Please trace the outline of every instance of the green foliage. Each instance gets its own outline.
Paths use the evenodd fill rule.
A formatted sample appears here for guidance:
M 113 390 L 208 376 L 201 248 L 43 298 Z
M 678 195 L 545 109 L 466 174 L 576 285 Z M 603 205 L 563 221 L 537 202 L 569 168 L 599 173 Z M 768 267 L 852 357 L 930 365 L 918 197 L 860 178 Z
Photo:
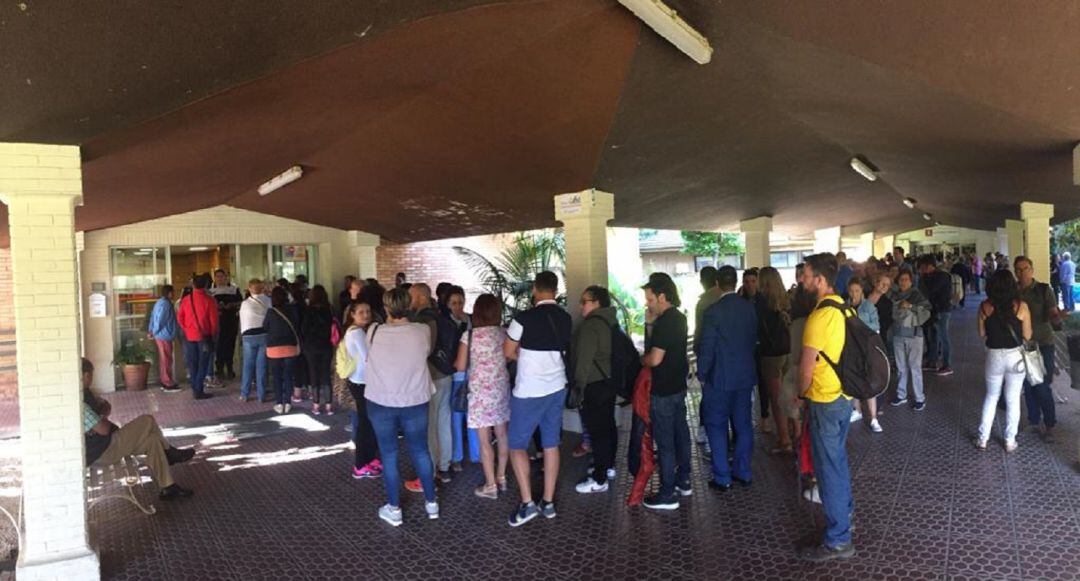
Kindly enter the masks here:
M 639 297 L 640 292 L 623 287 L 615 277 L 609 276 L 609 290 L 616 307 L 619 321 L 623 328 L 631 336 L 644 334 L 644 308 Z
M 1075 257 L 1080 249 L 1080 220 L 1074 220 L 1054 226 L 1052 230 L 1051 247 L 1051 251 L 1058 253 L 1069 252 Z
M 531 289 L 536 274 L 546 270 L 552 271 L 564 278 L 563 267 L 566 258 L 563 232 L 545 232 L 537 234 L 519 234 L 510 247 L 505 250 L 496 258 L 490 259 L 470 249 L 458 246 L 452 247 L 473 271 L 485 292 L 495 295 L 503 305 L 504 318 L 508 319 L 530 307 Z M 566 297 L 559 297 L 560 302 L 564 302 Z
M 717 257 L 727 255 L 742 254 L 744 250 L 742 239 L 738 234 L 694 231 L 684 231 L 681 232 L 683 243 L 682 253 L 697 256 Z
M 139 365 L 148 362 L 153 353 L 144 340 L 135 340 L 137 341 L 123 343 L 115 354 L 113 364 L 118 366 L 127 365 Z

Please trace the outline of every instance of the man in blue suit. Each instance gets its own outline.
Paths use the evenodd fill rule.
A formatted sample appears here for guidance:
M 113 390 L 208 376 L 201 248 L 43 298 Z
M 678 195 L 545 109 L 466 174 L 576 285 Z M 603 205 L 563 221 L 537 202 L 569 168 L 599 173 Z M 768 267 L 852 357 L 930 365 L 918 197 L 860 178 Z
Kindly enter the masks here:
M 751 482 L 751 457 L 753 445 L 752 406 L 752 394 L 757 378 L 754 354 L 757 341 L 757 317 L 754 305 L 736 294 L 737 274 L 733 267 L 725 266 L 718 270 L 718 285 L 721 291 L 721 298 L 705 312 L 696 372 L 702 385 L 702 417 L 711 447 L 713 477 L 709 483 L 710 488 L 721 491 L 730 490 L 733 481 L 748 487 Z M 733 427 L 735 448 L 734 467 L 729 464 L 728 455 L 729 421 Z

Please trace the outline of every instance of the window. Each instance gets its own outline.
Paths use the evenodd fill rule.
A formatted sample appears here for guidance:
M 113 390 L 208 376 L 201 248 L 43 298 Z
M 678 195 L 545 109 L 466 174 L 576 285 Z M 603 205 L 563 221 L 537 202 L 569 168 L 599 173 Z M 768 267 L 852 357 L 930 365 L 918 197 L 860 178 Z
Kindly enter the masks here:
M 803 251 L 785 251 L 783 252 L 774 252 L 770 253 L 770 265 L 775 268 L 794 268 L 803 258 Z

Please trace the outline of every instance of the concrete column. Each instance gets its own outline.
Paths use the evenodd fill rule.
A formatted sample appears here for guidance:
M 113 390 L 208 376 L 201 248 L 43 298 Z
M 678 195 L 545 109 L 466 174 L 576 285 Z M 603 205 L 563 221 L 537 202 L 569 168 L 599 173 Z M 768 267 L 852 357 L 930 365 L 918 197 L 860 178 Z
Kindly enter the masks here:
M 835 254 L 841 250 L 841 226 L 833 227 L 815 230 L 814 246 L 813 246 L 815 254 L 827 252 Z
M 1029 202 L 1021 202 L 1021 215 L 1024 221 L 1026 229 L 1026 247 L 1025 254 L 1033 261 L 1036 280 L 1049 282 L 1050 276 L 1049 264 L 1050 248 L 1049 222 L 1054 214 L 1054 208 L 1052 204 L 1048 204 Z
M 379 235 L 354 230 L 347 233 L 350 247 L 350 263 L 354 265 L 356 277 L 364 278 L 377 278 L 376 263 L 376 254 L 381 242 Z
M 996 228 L 996 247 L 995 251 L 1004 255 L 1008 255 L 1009 245 L 1007 228 L 1002 227 Z
M 1005 253 L 1008 257 L 1010 261 L 1017 256 L 1025 254 L 1025 246 L 1024 242 L 1025 232 L 1025 223 L 1020 220 L 1016 220 L 1008 219 L 1005 226 L 1008 251 Z
M 976 236 L 976 254 L 981 261 L 988 253 L 994 253 L 997 241 L 996 232 L 984 231 L 977 231 Z
M 0 199 L 8 206 L 10 229 L 18 373 L 25 535 L 16 570 L 20 581 L 43 579 L 100 579 L 99 559 L 88 544 L 84 474 L 84 449 L 81 404 L 78 306 L 74 221 L 74 208 L 82 196 L 80 148 L 69 146 L 0 143 Z
M 612 194 L 593 189 L 558 195 L 554 197 L 555 219 L 564 225 L 566 264 L 566 280 L 567 302 L 576 321 L 580 315 L 578 309 L 574 308 L 581 293 L 587 286 L 595 284 L 607 286 L 608 282 L 607 222 L 614 218 L 614 198 Z
M 771 255 L 769 234 L 772 230 L 772 216 L 762 216 L 740 222 L 740 229 L 745 239 L 745 268 L 760 267 L 771 266 Z
M 873 241 L 873 254 L 876 258 L 883 259 L 886 255 L 891 254 L 895 246 L 895 235 L 890 235 L 877 238 Z
M 862 262 L 874 255 L 874 232 L 867 232 L 859 236 L 858 250 L 858 254 L 848 257 L 860 262 Z

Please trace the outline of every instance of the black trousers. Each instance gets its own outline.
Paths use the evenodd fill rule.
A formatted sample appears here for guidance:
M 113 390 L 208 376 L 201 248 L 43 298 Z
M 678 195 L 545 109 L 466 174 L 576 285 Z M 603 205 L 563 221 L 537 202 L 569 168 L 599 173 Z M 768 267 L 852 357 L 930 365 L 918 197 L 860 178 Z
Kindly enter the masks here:
M 355 446 L 354 459 L 355 468 L 361 468 L 378 457 L 378 450 L 376 437 L 366 409 L 365 384 L 355 384 L 346 380 L 347 386 L 356 403 L 356 409 L 359 421 L 353 435 L 353 442 Z
M 614 388 L 606 382 L 589 383 L 585 388 L 583 403 L 580 413 L 583 422 L 591 438 L 594 463 L 592 477 L 597 483 L 604 484 L 607 480 L 607 470 L 613 467 L 618 443 L 618 434 L 614 415 L 616 395 Z
M 219 331 L 216 343 L 215 354 L 215 366 L 219 379 L 223 370 L 228 369 L 228 371 L 233 372 L 234 368 L 233 362 L 237 340 L 239 321 L 236 317 L 222 316 L 219 323 Z
M 310 396 L 313 403 L 318 404 L 332 404 L 331 381 L 331 360 L 333 355 L 333 351 L 318 351 L 306 350 L 302 352 L 306 361 L 311 391 Z

